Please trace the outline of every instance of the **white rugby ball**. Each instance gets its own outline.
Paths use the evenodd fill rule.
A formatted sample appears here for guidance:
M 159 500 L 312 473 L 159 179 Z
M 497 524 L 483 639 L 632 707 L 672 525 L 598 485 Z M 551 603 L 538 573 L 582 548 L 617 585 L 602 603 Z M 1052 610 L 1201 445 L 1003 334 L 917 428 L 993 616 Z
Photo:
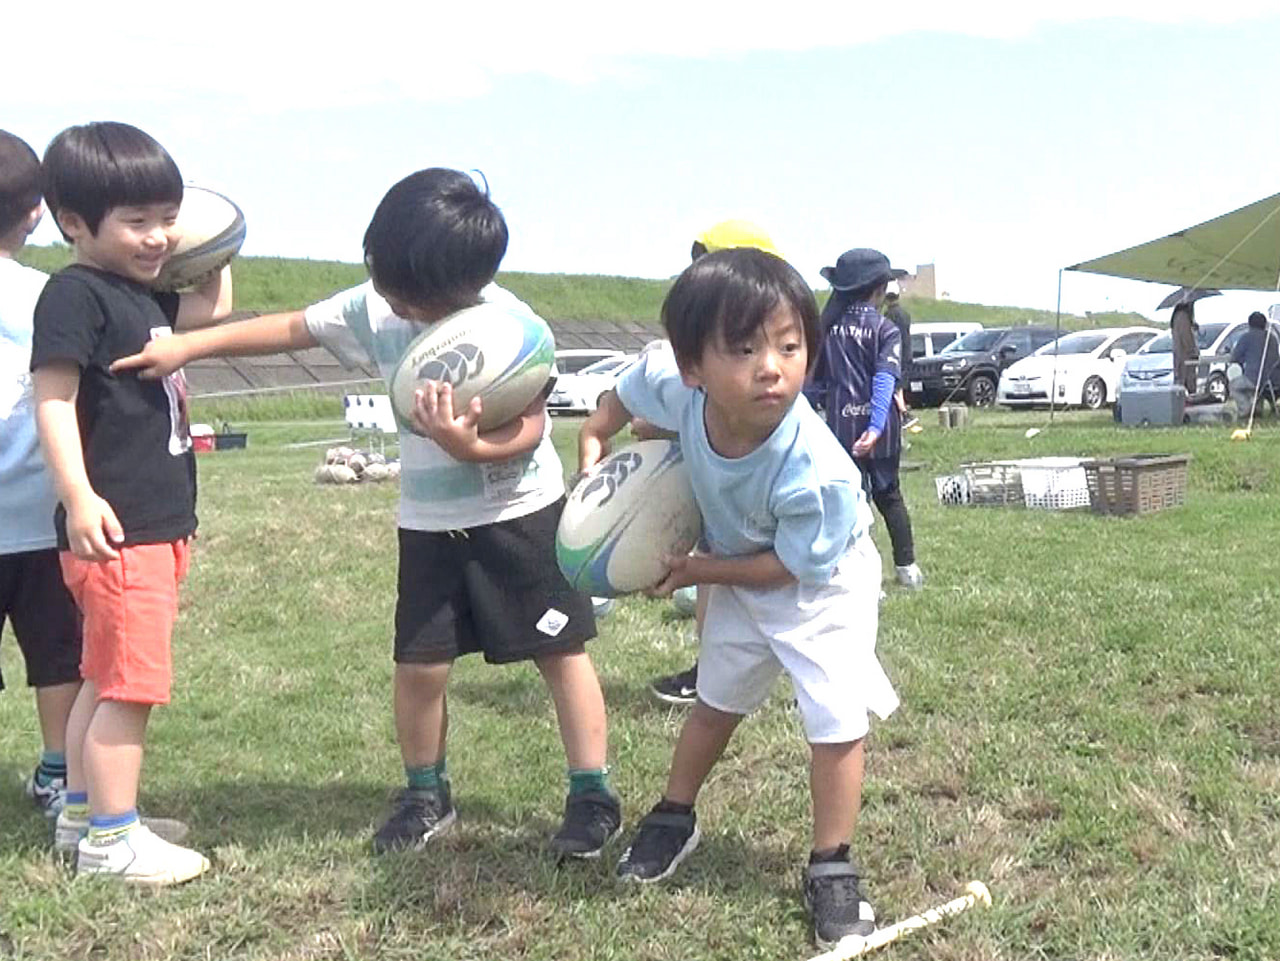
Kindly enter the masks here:
M 195 286 L 226 266 L 242 247 L 246 233 L 246 224 L 242 212 L 234 202 L 220 193 L 186 184 L 176 226 L 181 236 L 170 257 L 161 270 L 154 284 L 157 289 L 172 291 Z
M 476 395 L 481 398 L 482 410 L 478 426 L 480 431 L 491 430 L 515 418 L 545 389 L 553 367 L 555 347 L 552 333 L 545 321 L 515 304 L 484 303 L 457 312 L 430 326 L 410 343 L 398 362 L 388 385 L 392 407 L 402 423 L 410 427 L 415 391 L 427 380 L 449 383 L 453 389 L 455 415 L 459 415 Z
M 678 441 L 650 440 L 633 444 L 609 456 L 579 482 L 570 495 L 561 516 L 556 539 L 556 560 L 569 582 L 579 590 L 597 597 L 612 597 L 656 586 L 665 574 L 664 556 L 685 554 L 694 546 L 701 534 L 702 522 Z

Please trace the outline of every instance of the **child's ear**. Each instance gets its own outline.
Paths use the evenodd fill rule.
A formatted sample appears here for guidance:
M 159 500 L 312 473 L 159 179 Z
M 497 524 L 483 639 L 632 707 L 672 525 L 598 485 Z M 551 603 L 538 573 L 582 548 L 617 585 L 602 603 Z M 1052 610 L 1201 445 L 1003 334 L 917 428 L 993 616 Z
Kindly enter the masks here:
M 62 232 L 74 241 L 86 235 L 91 234 L 85 221 L 79 214 L 69 210 L 62 210 L 55 215 L 55 219 Z
M 693 389 L 698 389 L 703 387 L 702 377 L 701 379 L 699 365 L 690 365 L 688 366 L 680 365 L 679 369 L 682 381 L 684 385 Z

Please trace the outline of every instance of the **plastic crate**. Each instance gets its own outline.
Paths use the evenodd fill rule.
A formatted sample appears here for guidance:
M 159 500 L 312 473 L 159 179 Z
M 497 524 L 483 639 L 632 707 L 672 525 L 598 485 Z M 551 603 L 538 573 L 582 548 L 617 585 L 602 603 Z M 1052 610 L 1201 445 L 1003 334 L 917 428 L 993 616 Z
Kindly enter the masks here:
M 961 505 L 970 503 L 970 493 L 967 476 L 962 473 L 935 477 L 935 485 L 939 503 L 946 505 Z
M 998 461 L 960 465 L 968 482 L 970 503 L 979 506 L 1025 506 L 1020 467 L 1018 461 Z
M 1188 466 L 1192 455 L 1169 455 L 1142 454 L 1125 457 L 1084 461 L 1084 465 L 1092 509 L 1098 513 L 1120 515 L 1147 513 L 1182 505 L 1186 498 Z
M 1022 488 L 1026 507 L 1030 509 L 1063 510 L 1086 508 L 1091 506 L 1092 500 L 1082 458 L 1066 457 L 1043 457 L 1019 461 Z

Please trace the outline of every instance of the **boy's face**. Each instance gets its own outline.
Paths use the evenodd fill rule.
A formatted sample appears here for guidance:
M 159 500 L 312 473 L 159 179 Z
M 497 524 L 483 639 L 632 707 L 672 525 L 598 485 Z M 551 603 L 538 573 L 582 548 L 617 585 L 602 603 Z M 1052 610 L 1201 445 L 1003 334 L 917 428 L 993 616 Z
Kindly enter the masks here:
M 180 237 L 176 227 L 179 206 L 176 202 L 114 207 L 107 211 L 94 235 L 79 215 L 69 211 L 60 214 L 59 222 L 73 241 L 78 262 L 146 284 L 154 281 L 173 250 Z
M 705 390 L 709 407 L 735 437 L 745 440 L 763 441 L 784 418 L 802 389 L 808 366 L 807 348 L 801 319 L 791 307 L 783 305 L 774 310 L 763 325 L 744 343 L 728 345 L 720 337 L 707 345 L 699 362 L 683 372 L 684 383 Z

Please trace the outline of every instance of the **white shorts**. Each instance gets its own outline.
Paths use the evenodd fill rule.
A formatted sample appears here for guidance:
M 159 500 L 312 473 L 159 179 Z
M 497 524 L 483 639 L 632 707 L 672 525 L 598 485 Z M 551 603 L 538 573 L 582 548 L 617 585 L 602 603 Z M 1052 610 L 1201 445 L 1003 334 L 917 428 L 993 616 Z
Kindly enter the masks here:
M 817 587 L 796 582 L 769 590 L 711 585 L 700 649 L 697 686 L 698 697 L 709 706 L 722 712 L 746 715 L 765 701 L 778 675 L 784 671 L 790 676 L 809 743 L 845 743 L 863 738 L 869 730 L 868 710 L 883 719 L 893 712 L 900 702 L 875 653 L 882 562 L 868 534 L 852 543 L 827 584 Z

